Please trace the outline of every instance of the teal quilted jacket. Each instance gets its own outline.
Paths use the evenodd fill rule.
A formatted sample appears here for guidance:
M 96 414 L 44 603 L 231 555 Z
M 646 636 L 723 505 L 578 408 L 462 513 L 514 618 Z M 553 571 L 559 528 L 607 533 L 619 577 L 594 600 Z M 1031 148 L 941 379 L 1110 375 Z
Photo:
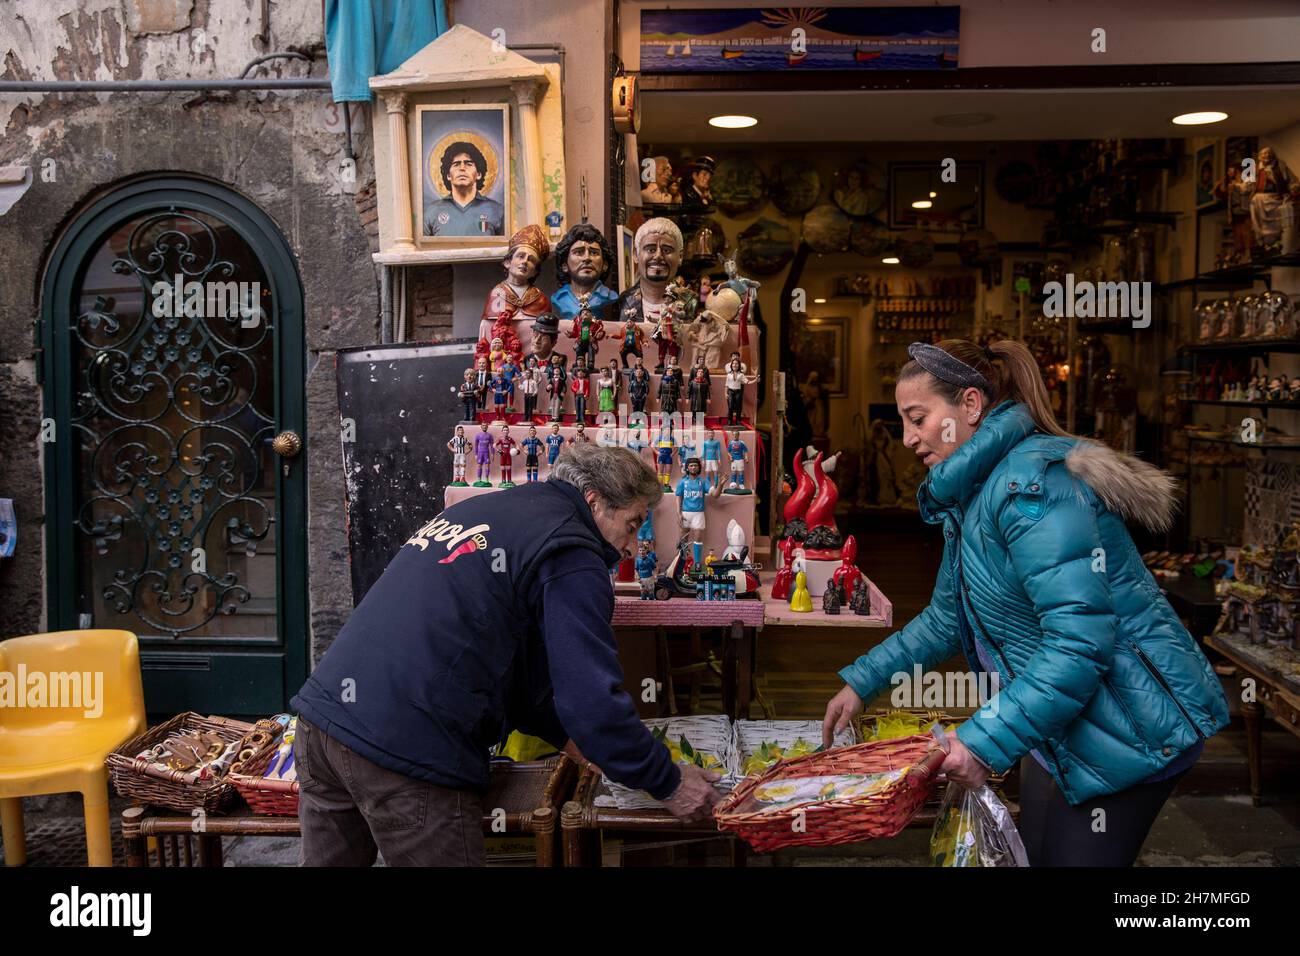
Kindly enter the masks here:
M 1038 433 L 1025 405 L 1007 401 L 991 410 L 972 437 L 932 469 L 917 494 L 923 519 L 944 526 L 945 550 L 931 603 L 909 624 L 839 673 L 861 698 L 869 700 L 898 674 L 911 674 L 915 663 L 928 670 L 961 650 L 974 670 L 980 670 L 971 635 L 973 629 L 999 670 L 1000 692 L 957 729 L 958 738 L 985 764 L 1000 773 L 1034 748 L 1044 756 L 1063 795 L 1072 804 L 1127 788 L 1165 766 L 1180 753 L 1228 724 L 1227 700 L 1212 668 L 1147 571 L 1124 524 L 1131 519 L 1158 531 L 1169 526 L 1174 508 L 1174 481 L 1155 467 L 1096 442 Z

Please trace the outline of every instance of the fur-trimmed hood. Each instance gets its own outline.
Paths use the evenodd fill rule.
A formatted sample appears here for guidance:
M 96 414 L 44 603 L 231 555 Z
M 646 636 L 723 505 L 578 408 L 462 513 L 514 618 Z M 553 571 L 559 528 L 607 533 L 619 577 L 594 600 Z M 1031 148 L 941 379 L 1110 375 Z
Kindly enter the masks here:
M 1071 474 L 1088 485 L 1111 511 L 1127 522 L 1137 522 L 1153 532 L 1164 532 L 1170 528 L 1179 505 L 1177 497 L 1178 482 L 1173 476 L 1151 464 L 1093 440 L 1082 439 L 1066 454 L 1065 465 Z

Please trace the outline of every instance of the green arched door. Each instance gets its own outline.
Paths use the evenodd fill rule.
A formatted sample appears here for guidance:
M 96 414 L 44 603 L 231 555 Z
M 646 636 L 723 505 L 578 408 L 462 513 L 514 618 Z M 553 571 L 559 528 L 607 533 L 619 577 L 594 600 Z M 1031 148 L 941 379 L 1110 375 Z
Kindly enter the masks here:
M 307 674 L 305 455 L 281 457 L 272 444 L 281 432 L 304 435 L 304 355 L 302 289 L 291 251 L 270 218 L 241 195 L 206 181 L 177 177 L 124 184 L 76 218 L 54 250 L 44 279 L 42 309 L 49 628 L 122 627 L 139 635 L 149 713 L 265 714 L 282 708 Z

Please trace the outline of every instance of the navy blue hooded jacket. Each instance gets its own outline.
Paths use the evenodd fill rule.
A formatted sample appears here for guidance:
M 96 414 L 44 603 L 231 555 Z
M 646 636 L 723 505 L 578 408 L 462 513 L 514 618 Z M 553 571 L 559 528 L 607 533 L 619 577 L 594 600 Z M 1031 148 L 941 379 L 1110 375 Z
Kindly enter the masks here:
M 367 594 L 291 704 L 306 720 L 377 765 L 451 789 L 485 789 L 488 779 L 488 748 L 513 727 L 561 747 L 570 739 L 613 780 L 663 799 L 675 790 L 681 777 L 666 748 L 651 738 L 625 691 L 612 627 L 613 595 L 608 569 L 620 556 L 602 536 L 585 499 L 573 484 L 553 480 L 474 497 L 444 510 L 405 543 Z

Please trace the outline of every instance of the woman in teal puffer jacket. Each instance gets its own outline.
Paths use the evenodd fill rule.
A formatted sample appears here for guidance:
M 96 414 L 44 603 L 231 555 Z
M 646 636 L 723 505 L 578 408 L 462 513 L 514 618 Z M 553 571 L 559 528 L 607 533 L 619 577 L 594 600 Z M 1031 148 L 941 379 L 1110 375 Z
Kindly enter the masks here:
M 923 520 L 944 526 L 944 555 L 930 604 L 905 627 L 840 672 L 847 686 L 828 703 L 824 726 L 827 739 L 862 710 L 863 702 L 918 665 L 930 669 L 961 650 L 974 670 L 997 674 L 999 691 L 949 737 L 950 753 L 942 768 L 949 779 L 974 787 L 1021 760 L 1021 832 L 1032 865 L 1132 865 L 1164 801 L 1211 736 L 1228 724 L 1227 702 L 1217 677 L 1142 563 L 1124 523 L 1128 519 L 1162 531 L 1170 525 L 1175 505 L 1173 479 L 1147 463 L 1064 431 L 1055 420 L 1037 364 L 1024 344 L 1007 339 L 984 348 L 962 339 L 936 345 L 913 343 L 895 389 L 906 443 L 930 470 L 917 495 Z

